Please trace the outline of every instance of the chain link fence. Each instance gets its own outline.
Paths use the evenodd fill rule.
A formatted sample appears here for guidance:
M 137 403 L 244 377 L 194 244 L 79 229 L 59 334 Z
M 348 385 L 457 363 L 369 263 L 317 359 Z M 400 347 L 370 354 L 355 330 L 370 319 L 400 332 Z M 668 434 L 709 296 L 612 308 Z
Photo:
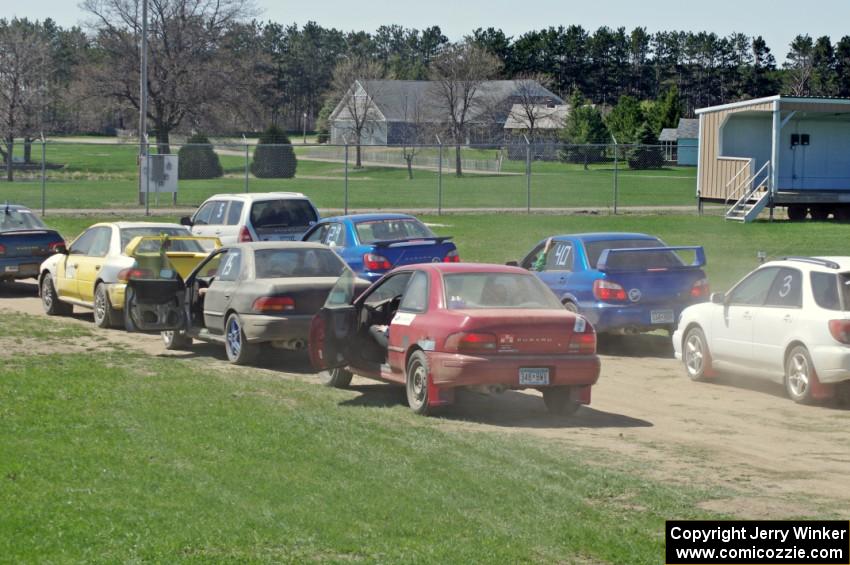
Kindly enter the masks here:
M 667 161 L 664 146 L 628 145 L 566 145 L 553 142 L 468 145 L 365 146 L 316 144 L 258 145 L 250 141 L 159 145 L 152 143 L 144 148 L 150 156 L 151 179 L 140 183 L 140 146 L 127 141 L 79 140 L 34 141 L 26 152 L 23 143 L 16 144 L 10 176 L 6 162 L 0 171 L 0 199 L 49 212 L 62 209 L 93 210 L 149 209 L 165 214 L 176 207 L 191 208 L 216 193 L 287 191 L 303 192 L 322 209 L 335 211 L 396 210 L 425 213 L 501 210 L 522 212 L 580 208 L 597 213 L 617 213 L 621 208 L 664 209 L 695 206 L 696 168 Z M 176 193 L 164 192 L 175 186 Z

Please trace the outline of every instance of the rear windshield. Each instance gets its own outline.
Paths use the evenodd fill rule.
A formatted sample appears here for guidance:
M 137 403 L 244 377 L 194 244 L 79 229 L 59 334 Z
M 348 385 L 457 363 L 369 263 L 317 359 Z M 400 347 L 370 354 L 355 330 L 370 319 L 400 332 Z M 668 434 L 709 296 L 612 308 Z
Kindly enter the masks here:
M 37 229 L 44 229 L 46 226 L 35 215 L 28 211 L 8 209 L 0 216 L 0 231 L 24 230 Z
M 120 230 L 121 244 L 122 253 L 125 247 L 135 238 L 142 236 L 159 236 L 163 235 L 174 236 L 192 236 L 187 228 L 177 227 L 142 227 L 138 228 L 124 228 Z M 181 252 L 201 253 L 206 252 L 196 240 L 174 240 L 170 242 L 170 251 Z M 152 240 L 147 242 L 143 242 L 137 251 L 144 252 L 155 252 L 159 251 L 160 245 L 159 241 Z
M 826 309 L 840 311 L 846 311 L 850 310 L 850 273 L 832 274 L 833 273 L 811 272 L 811 283 L 813 296 L 818 306 Z
M 263 249 L 254 251 L 256 278 L 261 279 L 293 277 L 339 277 L 346 268 L 344 263 L 337 254 L 328 249 Z
M 381 241 L 391 241 L 398 240 L 435 237 L 434 233 L 419 220 L 411 219 L 390 219 L 359 222 L 355 224 L 358 237 L 362 244 L 369 244 Z
M 443 275 L 447 308 L 449 309 L 563 309 L 562 305 L 549 289 L 533 275 L 510 273 L 461 273 Z
M 272 230 L 277 229 L 283 231 L 305 230 L 318 219 L 315 211 L 309 201 L 302 199 L 281 199 L 256 202 L 252 205 L 250 219 L 254 228 L 258 230 Z
M 614 254 L 608 261 L 608 267 L 615 269 L 645 269 L 679 267 L 684 264 L 674 251 L 659 251 L 653 252 Z M 607 249 L 624 249 L 664 247 L 659 240 L 633 239 L 631 240 L 611 240 L 593 241 L 584 243 L 589 263 L 593 269 L 597 267 L 600 256 Z

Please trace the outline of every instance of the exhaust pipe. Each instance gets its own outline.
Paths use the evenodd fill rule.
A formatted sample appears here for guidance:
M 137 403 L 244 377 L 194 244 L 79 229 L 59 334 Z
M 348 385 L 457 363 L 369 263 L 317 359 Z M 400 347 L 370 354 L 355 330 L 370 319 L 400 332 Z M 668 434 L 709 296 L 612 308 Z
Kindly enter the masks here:
M 305 340 L 301 339 L 290 339 L 292 340 L 281 341 L 277 341 L 273 342 L 273 347 L 286 350 L 297 351 L 303 350 L 306 346 Z

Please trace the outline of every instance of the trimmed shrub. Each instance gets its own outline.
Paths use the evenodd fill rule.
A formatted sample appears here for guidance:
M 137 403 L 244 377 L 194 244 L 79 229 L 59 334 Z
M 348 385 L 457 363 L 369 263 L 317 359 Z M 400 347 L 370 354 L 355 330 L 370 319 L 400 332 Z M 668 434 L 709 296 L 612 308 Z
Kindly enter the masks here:
M 186 145 L 182 146 L 178 152 L 178 179 L 202 179 L 217 178 L 223 176 L 223 170 L 218 156 L 215 152 L 207 137 L 201 134 L 195 134 L 187 140 Z
M 294 178 L 297 166 L 297 161 L 290 141 L 284 131 L 275 126 L 271 126 L 260 135 L 257 147 L 256 147 L 251 165 L 251 171 L 257 178 Z

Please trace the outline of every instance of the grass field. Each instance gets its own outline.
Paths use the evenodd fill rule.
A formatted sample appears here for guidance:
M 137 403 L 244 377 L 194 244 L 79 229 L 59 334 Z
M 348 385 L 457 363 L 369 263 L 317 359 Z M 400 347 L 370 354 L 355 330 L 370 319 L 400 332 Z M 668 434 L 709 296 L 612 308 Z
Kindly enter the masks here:
M 664 519 L 712 517 L 695 509 L 700 501 L 723 495 L 636 478 L 621 461 L 603 465 L 600 455 L 529 437 L 465 431 L 411 414 L 393 389 L 366 394 L 329 389 L 257 369 L 235 372 L 182 360 L 152 358 L 119 348 L 110 353 L 86 345 L 91 332 L 68 322 L 18 315 L 0 317 L 3 344 L 18 343 L 16 355 L 4 357 L 0 372 L 0 562 L 321 562 L 442 563 L 658 563 L 662 556 Z M 60 353 L 38 355 L 49 346 Z
M 703 245 L 706 249 L 708 264 L 706 268 L 713 290 L 725 290 L 757 265 L 757 251 L 764 251 L 772 258 L 790 255 L 848 255 L 847 241 L 850 226 L 831 222 L 757 222 L 745 225 L 726 221 L 714 216 L 666 215 L 645 216 L 525 215 L 476 215 L 421 216 L 424 221 L 435 224 L 434 230 L 441 235 L 453 235 L 463 260 L 501 263 L 505 261 L 521 259 L 537 242 L 553 234 L 604 231 L 642 232 L 657 235 L 670 245 Z M 115 221 L 117 217 L 71 217 L 55 216 L 48 221 L 69 238 L 96 221 Z M 177 221 L 175 216 L 158 216 L 165 221 Z
M 47 162 L 63 167 L 47 170 L 46 199 L 48 208 L 102 208 L 134 206 L 137 202 L 137 147 L 132 145 L 51 143 L 47 148 Z M 580 165 L 541 161 L 532 164 L 531 207 L 613 207 L 614 191 L 613 165 L 609 164 L 592 165 L 587 171 Z M 353 151 L 349 173 L 349 206 L 353 208 L 438 208 L 438 175 L 434 170 L 416 169 L 413 180 L 408 180 L 406 169 L 389 166 L 367 166 L 361 169 L 353 168 Z M 448 162 L 444 164 L 442 179 L 442 208 L 491 208 L 526 207 L 527 189 L 523 162 L 505 160 L 502 173 L 477 174 L 470 172 L 459 178 L 452 173 Z M 618 175 L 618 206 L 665 206 L 694 204 L 696 169 L 672 167 L 653 171 L 621 170 Z M 291 190 L 304 192 L 321 208 L 341 208 L 344 204 L 344 165 L 341 161 L 311 160 L 300 158 L 295 179 L 258 179 L 249 175 L 249 191 Z M 179 202 L 185 205 L 197 205 L 210 195 L 221 192 L 243 192 L 245 188 L 245 158 L 237 148 L 219 156 L 226 175 L 220 179 L 179 181 Z M 35 207 L 41 206 L 40 171 L 18 172 L 18 180 L 13 183 L 0 183 L 3 199 Z M 470 158 L 492 158 L 491 151 L 467 150 Z M 322 148 L 314 151 L 326 151 L 329 159 L 336 159 L 337 148 Z M 162 195 L 161 206 L 169 206 L 171 195 Z M 34 153 L 40 160 L 40 147 L 34 147 Z

